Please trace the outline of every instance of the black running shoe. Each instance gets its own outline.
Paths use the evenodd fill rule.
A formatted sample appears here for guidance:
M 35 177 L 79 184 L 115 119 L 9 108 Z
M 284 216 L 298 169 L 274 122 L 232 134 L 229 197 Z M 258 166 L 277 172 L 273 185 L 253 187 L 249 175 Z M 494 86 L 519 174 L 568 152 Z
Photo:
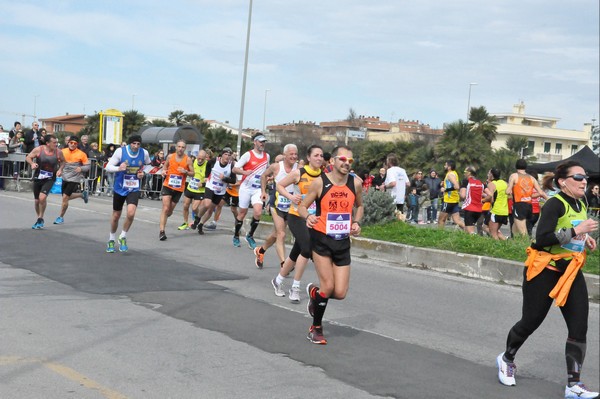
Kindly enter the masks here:
M 160 231 L 159 234 L 159 239 L 160 241 L 164 241 L 167 240 L 167 237 L 164 231 Z

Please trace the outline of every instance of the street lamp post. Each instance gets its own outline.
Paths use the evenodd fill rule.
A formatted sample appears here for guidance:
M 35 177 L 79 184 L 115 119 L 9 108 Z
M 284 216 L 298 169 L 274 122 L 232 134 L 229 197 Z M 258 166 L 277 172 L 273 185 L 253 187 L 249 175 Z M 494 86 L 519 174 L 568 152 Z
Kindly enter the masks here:
M 472 82 L 470 83 L 469 84 L 469 91 L 468 98 L 467 115 L 466 121 L 467 123 L 469 122 L 470 108 L 471 90 L 472 86 L 477 85 L 479 84 L 477 83 Z
M 270 89 L 266 89 L 265 91 L 264 104 L 263 117 L 263 121 L 262 132 L 265 132 L 266 118 L 267 100 L 267 95 L 269 91 L 270 93 Z
M 34 108 L 33 113 L 34 121 L 37 120 L 37 97 L 39 97 L 39 95 L 34 95 Z
M 247 33 L 245 53 L 244 70 L 243 75 L 243 79 L 241 99 L 240 115 L 238 136 L 237 145 L 237 150 L 238 156 L 241 155 L 241 145 L 243 129 L 243 121 L 244 113 L 245 95 L 246 87 L 247 69 L 248 63 L 249 47 L 251 27 L 252 7 L 253 1 L 251 0 L 249 2 L 249 9 L 248 20 Z

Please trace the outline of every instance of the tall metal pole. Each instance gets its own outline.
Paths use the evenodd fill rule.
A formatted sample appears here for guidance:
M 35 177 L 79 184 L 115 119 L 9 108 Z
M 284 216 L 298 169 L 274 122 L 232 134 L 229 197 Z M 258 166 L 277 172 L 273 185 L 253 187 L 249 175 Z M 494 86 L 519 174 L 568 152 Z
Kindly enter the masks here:
M 469 92 L 468 99 L 467 114 L 466 123 L 470 122 L 469 121 L 470 109 L 471 89 L 473 85 L 478 85 L 478 83 L 469 83 Z
M 266 118 L 267 100 L 267 94 L 270 90 L 271 89 L 266 89 L 265 92 L 264 104 L 263 119 L 263 123 L 262 130 L 263 134 L 265 132 Z
M 247 30 L 247 34 L 245 54 L 244 68 L 241 100 L 240 115 L 238 136 L 237 145 L 237 150 L 238 156 L 241 156 L 241 146 L 243 127 L 244 108 L 245 102 L 246 81 L 247 75 L 247 70 L 249 51 L 249 47 L 251 27 L 252 7 L 254 1 L 250 0 L 249 3 L 249 9 Z

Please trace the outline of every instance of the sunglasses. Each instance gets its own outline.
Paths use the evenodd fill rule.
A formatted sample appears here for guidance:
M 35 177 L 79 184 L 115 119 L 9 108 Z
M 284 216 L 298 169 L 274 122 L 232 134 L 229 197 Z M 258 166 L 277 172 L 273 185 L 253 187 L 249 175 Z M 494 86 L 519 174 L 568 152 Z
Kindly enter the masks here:
M 355 159 L 344 156 L 335 156 L 334 158 L 338 159 L 339 160 L 343 163 L 347 163 L 351 164 L 355 161 L 353 160 Z
M 566 178 L 572 178 L 576 181 L 580 182 L 584 180 L 588 180 L 589 178 L 589 176 L 587 175 L 578 174 L 574 174 L 574 175 L 567 176 Z
M 76 144 L 77 146 L 78 142 L 76 141 L 69 141 L 68 144 Z

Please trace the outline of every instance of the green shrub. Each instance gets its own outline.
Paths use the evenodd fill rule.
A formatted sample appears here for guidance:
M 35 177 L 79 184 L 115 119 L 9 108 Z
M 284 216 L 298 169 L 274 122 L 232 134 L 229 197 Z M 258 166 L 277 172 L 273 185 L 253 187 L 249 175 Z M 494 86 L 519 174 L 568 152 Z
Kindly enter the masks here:
M 366 195 L 363 195 L 364 212 L 363 223 L 365 225 L 371 225 L 385 223 L 394 220 L 396 207 L 393 199 L 388 193 L 370 188 Z

